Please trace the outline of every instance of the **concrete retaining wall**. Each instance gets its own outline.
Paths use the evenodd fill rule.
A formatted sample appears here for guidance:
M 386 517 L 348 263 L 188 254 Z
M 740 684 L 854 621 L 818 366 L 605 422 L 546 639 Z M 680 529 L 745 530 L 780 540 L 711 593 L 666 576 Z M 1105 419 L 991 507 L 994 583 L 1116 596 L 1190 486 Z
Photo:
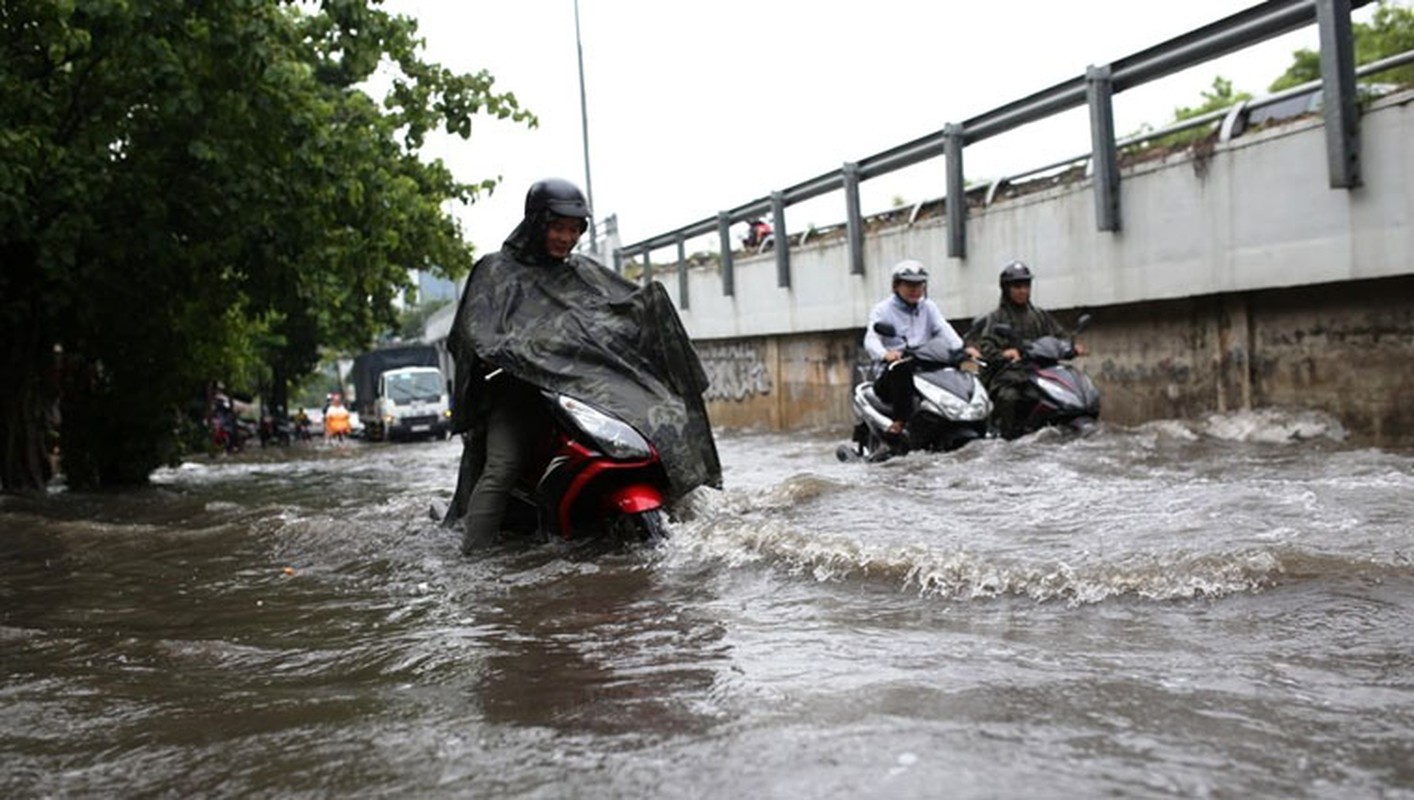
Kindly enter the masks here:
M 1266 407 L 1323 410 L 1338 417 L 1356 444 L 1414 448 L 1414 304 L 1414 275 L 1385 279 L 1108 306 L 1093 310 L 1096 322 L 1083 338 L 1092 352 L 1079 363 L 1091 374 L 1104 396 L 1103 419 L 1131 426 L 1148 420 L 1197 418 L 1207 413 Z M 697 346 L 713 382 L 708 404 L 714 424 L 728 428 L 836 430 L 844 438 L 853 422 L 848 404 L 852 365 L 861 357 L 861 331 L 852 330 L 700 342 Z M 1076 312 L 1060 312 L 1063 323 L 1073 323 Z M 962 331 L 970 320 L 953 321 Z

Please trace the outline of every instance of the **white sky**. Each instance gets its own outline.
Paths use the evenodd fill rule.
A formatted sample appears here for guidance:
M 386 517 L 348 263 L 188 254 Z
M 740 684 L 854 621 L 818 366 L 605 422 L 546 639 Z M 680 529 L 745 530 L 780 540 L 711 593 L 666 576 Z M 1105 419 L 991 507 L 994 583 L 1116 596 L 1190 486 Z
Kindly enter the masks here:
M 664 0 L 579 0 L 587 101 L 592 185 L 596 220 L 616 213 L 623 244 L 632 243 L 708 217 L 1012 101 L 1256 4 L 1256 0 L 989 0 L 887 0 L 822 2 L 805 0 L 714 0 L 708 4 Z M 520 219 L 525 191 L 539 177 L 558 176 L 586 185 L 573 0 L 386 0 L 385 9 L 417 18 L 427 45 L 424 57 L 459 72 L 490 71 L 499 91 L 509 91 L 540 118 L 537 130 L 490 118 L 477 119 L 470 141 L 451 138 L 430 143 L 428 150 L 467 182 L 499 176 L 505 181 L 495 195 L 456 212 L 479 254 L 492 253 Z M 1197 105 L 1218 74 L 1258 96 L 1290 63 L 1293 50 L 1318 46 L 1315 25 L 1115 96 L 1116 130 L 1120 136 L 1171 121 L 1175 107 Z M 1024 170 L 1088 151 L 1088 118 L 1083 108 L 968 147 L 964 155 L 967 180 L 975 182 Z M 863 182 L 860 193 L 865 214 L 945 194 L 943 159 L 937 158 L 903 172 Z M 792 231 L 844 220 L 844 196 L 837 192 L 786 210 Z M 714 239 L 698 239 L 687 250 L 716 248 Z M 1355 12 L 1356 21 L 1368 21 L 1374 3 Z

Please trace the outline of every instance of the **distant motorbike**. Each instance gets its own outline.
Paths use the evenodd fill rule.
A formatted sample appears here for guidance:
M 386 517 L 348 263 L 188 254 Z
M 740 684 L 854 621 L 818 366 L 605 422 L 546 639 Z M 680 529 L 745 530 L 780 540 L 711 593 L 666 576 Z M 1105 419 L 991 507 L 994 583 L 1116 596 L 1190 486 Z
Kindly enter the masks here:
M 206 419 L 206 426 L 213 446 L 216 450 L 228 453 L 234 453 L 244 449 L 245 443 L 256 435 L 255 425 L 238 417 L 230 406 L 217 405 Z
M 505 522 L 507 529 L 566 540 L 606 537 L 625 543 L 647 542 L 655 544 L 667 538 L 666 500 L 669 479 L 653 444 L 626 422 L 612 414 L 568 395 L 541 389 L 540 394 L 553 423 L 521 481 L 513 488 Z M 502 373 L 497 369 L 487 376 L 488 381 Z
M 1074 340 L 1051 336 L 1044 336 L 1029 342 L 1016 342 L 1015 346 L 1023 354 L 1022 363 L 1030 378 L 1019 411 L 1020 423 L 1018 435 L 1024 435 L 1048 427 L 1064 428 L 1080 433 L 1088 433 L 1098 422 L 1101 404 L 1100 393 L 1088 375 L 1068 362 L 1076 356 Z M 1078 335 L 1090 325 L 1091 317 L 1087 313 L 1078 320 L 1074 333 Z M 995 327 L 1004 336 L 1012 336 L 1010 326 L 1002 324 Z
M 281 411 L 277 410 L 276 412 L 268 412 L 262 415 L 258 432 L 259 438 L 263 448 L 272 444 L 287 446 L 291 444 L 294 438 L 293 426 L 286 415 Z
M 210 440 L 211 447 L 214 451 L 231 453 L 235 451 L 238 447 L 237 439 L 233 428 L 230 422 L 220 414 L 212 413 L 205 418 L 205 427 Z
M 311 421 L 307 414 L 301 411 L 301 415 L 297 415 L 293 423 L 293 431 L 294 435 L 298 441 L 305 442 L 311 441 L 313 437 Z
M 986 435 L 992 403 L 975 372 L 980 363 L 961 349 L 953 350 L 939 337 L 916 345 L 905 345 L 905 357 L 888 365 L 888 369 L 912 369 L 912 386 L 916 395 L 915 411 L 906 424 L 910 449 L 949 452 Z M 876 460 L 889 452 L 887 431 L 894 420 L 894 409 L 875 393 L 874 380 L 864 374 L 853 389 L 852 405 L 856 420 L 851 444 L 841 444 L 835 453 L 841 461 Z M 896 336 L 894 327 L 884 322 L 875 323 L 874 330 L 884 336 Z

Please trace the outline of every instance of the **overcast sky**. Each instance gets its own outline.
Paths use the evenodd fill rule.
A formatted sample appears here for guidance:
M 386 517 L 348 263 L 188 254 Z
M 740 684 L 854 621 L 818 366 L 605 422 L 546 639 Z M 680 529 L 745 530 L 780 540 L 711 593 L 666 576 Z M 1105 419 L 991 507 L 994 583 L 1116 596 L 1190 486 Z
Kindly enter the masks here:
M 996 107 L 1256 4 L 1248 0 L 1145 2 L 1134 0 L 882 0 L 824 3 L 805 0 L 717 0 L 695 3 L 667 0 L 579 0 L 593 199 L 597 220 L 615 213 L 625 245 L 703 219 Z M 418 19 L 428 58 L 460 72 L 490 71 L 499 91 L 510 91 L 540 118 L 537 130 L 489 119 L 477 120 L 471 140 L 441 140 L 428 150 L 464 180 L 505 179 L 497 193 L 457 213 L 480 255 L 494 251 L 520 218 L 525 189 L 539 177 L 558 176 L 586 185 L 573 0 L 387 0 L 385 8 Z M 1289 65 L 1294 49 L 1318 46 L 1315 25 L 1115 97 L 1116 131 L 1122 135 L 1170 121 L 1176 107 L 1197 105 L 1218 74 L 1233 81 L 1236 89 L 1259 94 Z M 967 147 L 964 166 L 969 181 L 982 181 L 1088 151 L 1088 117 L 1080 110 Z M 944 164 L 941 157 L 895 175 L 868 180 L 860 186 L 864 213 L 944 195 Z M 793 231 L 843 220 L 843 196 L 835 193 L 786 211 Z M 1368 20 L 1373 3 L 1355 17 Z

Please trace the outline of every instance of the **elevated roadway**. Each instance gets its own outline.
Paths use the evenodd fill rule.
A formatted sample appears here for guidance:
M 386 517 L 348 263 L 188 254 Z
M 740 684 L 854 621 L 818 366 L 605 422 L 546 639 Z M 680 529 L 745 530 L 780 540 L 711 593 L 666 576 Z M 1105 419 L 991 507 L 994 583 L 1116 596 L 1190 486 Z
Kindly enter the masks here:
M 844 234 L 791 244 L 789 285 L 783 283 L 775 254 L 738 255 L 732 260 L 728 294 L 721 265 L 653 264 L 652 272 L 673 294 L 714 380 L 710 406 L 717 424 L 780 429 L 849 426 L 848 383 L 870 307 L 889 292 L 888 269 L 901 258 L 919 258 L 931 268 L 930 293 L 960 329 L 998 304 L 997 271 L 1010 258 L 1026 260 L 1038 275 L 1033 298 L 1068 321 L 1089 310 L 1098 320 L 1088 339 L 1094 355 L 1084 363 L 1106 396 L 1105 418 L 1123 423 L 1271 406 L 1323 410 L 1339 418 L 1356 441 L 1414 446 L 1414 200 L 1414 93 L 1405 91 L 1374 100 L 1360 114 L 1359 185 L 1334 187 L 1321 116 L 1302 118 L 1224 141 L 1213 135 L 1195 147 L 1119 167 L 1124 224 L 1118 231 L 1097 229 L 1093 175 L 1064 173 L 1049 184 L 968 199 L 965 258 L 953 256 L 947 214 L 909 213 L 865 231 L 857 256 Z

